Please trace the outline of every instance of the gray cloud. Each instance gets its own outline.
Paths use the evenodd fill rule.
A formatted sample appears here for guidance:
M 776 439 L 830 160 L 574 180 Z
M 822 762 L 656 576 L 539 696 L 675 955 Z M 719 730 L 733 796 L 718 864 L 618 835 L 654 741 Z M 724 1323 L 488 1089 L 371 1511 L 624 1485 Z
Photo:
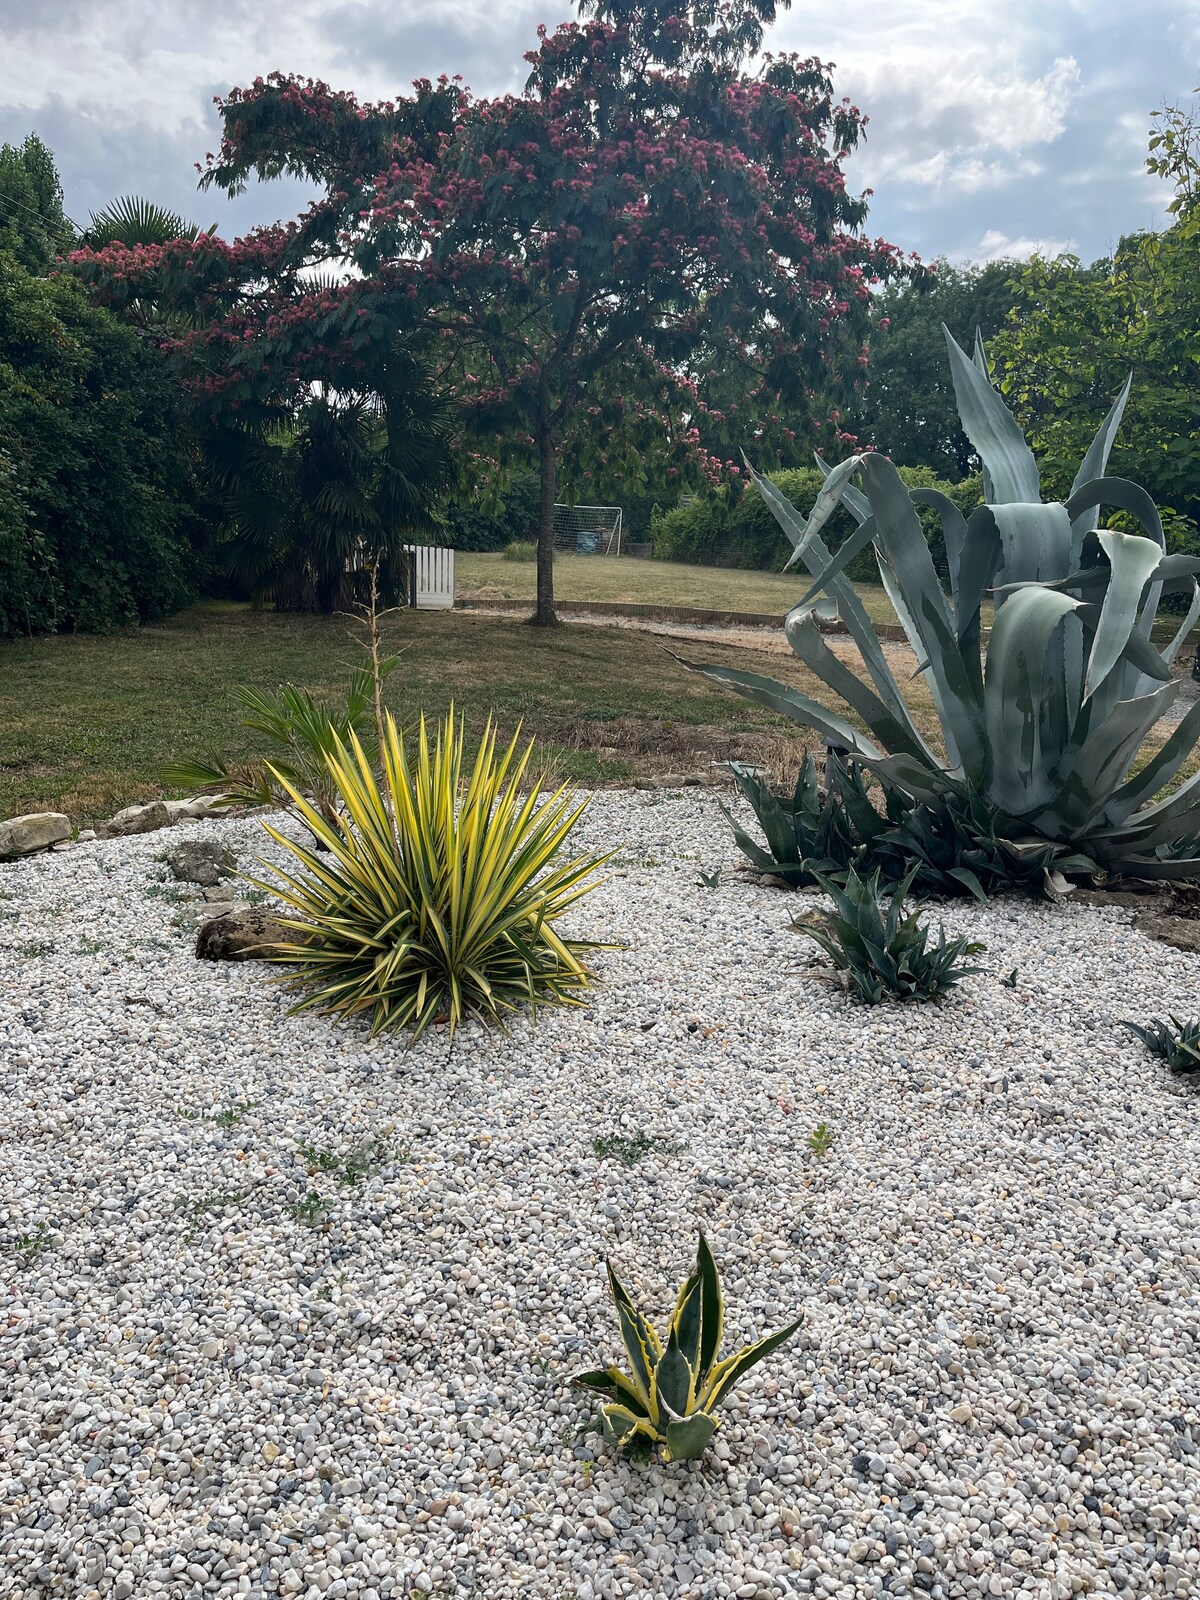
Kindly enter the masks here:
M 1163 99 L 1185 98 L 1200 80 L 1200 0 L 1144 0 L 1140 9 L 1110 0 L 859 0 L 852 13 L 832 0 L 811 0 L 782 15 L 769 43 L 837 62 L 836 83 L 871 116 L 868 139 L 851 164 L 851 182 L 874 190 L 869 227 L 910 251 L 980 259 L 1038 247 L 1070 247 L 1088 259 L 1103 253 L 1127 230 L 1161 224 L 1166 196 L 1143 170 L 1149 112 Z M 566 0 L 340 0 L 120 0 L 0 0 L 0 138 L 14 141 L 35 128 L 56 152 L 70 213 L 79 220 L 120 193 L 141 193 L 229 234 L 297 212 L 307 199 L 300 185 L 284 182 L 258 187 L 235 200 L 196 192 L 195 166 L 220 136 L 212 98 L 275 68 L 317 76 L 370 100 L 404 93 L 413 77 L 459 72 L 481 94 L 520 90 L 536 27 L 574 14 Z

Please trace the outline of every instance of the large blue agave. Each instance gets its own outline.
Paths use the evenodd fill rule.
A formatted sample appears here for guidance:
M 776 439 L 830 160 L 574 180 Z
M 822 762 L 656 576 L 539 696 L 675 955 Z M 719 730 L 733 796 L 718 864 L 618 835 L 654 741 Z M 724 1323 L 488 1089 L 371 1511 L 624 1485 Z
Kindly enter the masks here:
M 832 470 L 807 520 L 763 476 L 752 475 L 763 495 L 813 581 L 784 623 L 792 650 L 860 717 L 870 736 L 808 695 L 757 674 L 709 664 L 697 670 L 831 739 L 919 802 L 953 789 L 990 807 L 1015 854 L 1045 852 L 1047 840 L 1061 847 L 1060 869 L 1168 878 L 1200 876 L 1200 772 L 1166 793 L 1200 736 L 1200 703 L 1192 707 L 1150 760 L 1133 772 L 1142 743 L 1177 695 L 1170 667 L 1200 614 L 1199 558 L 1167 554 L 1161 521 L 1149 494 L 1133 483 L 1104 473 L 1130 389 L 1127 381 L 1083 460 L 1067 502 L 1043 503 L 1037 464 L 1015 420 L 991 383 L 982 341 L 971 360 L 946 332 L 961 423 L 983 462 L 985 501 L 966 518 L 939 490 L 906 488 L 892 464 L 879 454 L 854 455 Z M 945 760 L 919 733 L 861 603 L 843 570 L 868 544 L 876 551 L 881 578 L 925 676 L 943 729 Z M 1191 596 L 1187 614 L 1164 650 L 1150 642 L 1162 594 L 1181 591 Z M 949 568 L 948 590 L 938 578 L 915 506 L 932 505 L 942 520 Z M 858 645 L 865 676 L 840 661 L 824 642 L 816 621 L 837 615 Z M 860 526 L 833 557 L 819 533 L 836 505 L 845 503 Z M 1139 535 L 1098 527 L 1102 505 L 1124 512 L 1141 526 Z M 984 660 L 980 604 L 990 591 L 997 608 Z

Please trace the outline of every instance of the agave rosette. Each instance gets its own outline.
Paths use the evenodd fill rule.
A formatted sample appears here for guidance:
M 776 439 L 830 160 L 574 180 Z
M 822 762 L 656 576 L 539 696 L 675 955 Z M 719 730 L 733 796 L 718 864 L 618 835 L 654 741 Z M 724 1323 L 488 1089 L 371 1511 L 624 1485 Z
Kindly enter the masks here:
M 766 500 L 813 581 L 784 623 L 794 653 L 854 712 L 868 734 L 810 696 L 760 675 L 710 664 L 696 670 L 834 741 L 920 803 L 951 791 L 980 799 L 993 813 L 1010 849 L 1034 857 L 1051 841 L 1058 872 L 1107 872 L 1159 878 L 1200 876 L 1200 772 L 1168 791 L 1200 736 L 1200 704 L 1191 707 L 1152 758 L 1137 768 L 1141 746 L 1178 694 L 1171 667 L 1200 614 L 1200 558 L 1167 554 L 1161 520 L 1148 493 L 1125 479 L 1105 475 L 1108 457 L 1129 393 L 1127 381 L 1086 455 L 1065 503 L 1042 503 L 1037 464 L 1015 420 L 991 383 L 981 340 L 971 360 L 946 333 L 962 427 L 982 460 L 985 501 L 966 518 L 939 490 L 906 488 L 893 465 L 879 454 L 857 454 L 831 470 L 807 520 L 765 477 L 751 473 Z M 941 726 L 947 756 L 931 749 L 915 722 L 844 568 L 869 545 L 874 548 L 882 581 L 925 676 Z M 1157 649 L 1150 639 L 1161 597 L 1180 590 L 1190 597 L 1187 612 L 1168 644 Z M 858 647 L 864 673 L 840 661 L 823 640 L 815 619 L 835 612 Z M 942 521 L 949 573 L 948 589 L 937 574 L 915 507 L 931 505 Z M 821 527 L 838 504 L 846 504 L 859 526 L 834 556 L 821 538 Z M 1140 525 L 1136 534 L 1098 526 L 1101 506 L 1120 511 Z M 990 593 L 997 609 L 984 660 L 981 606 Z

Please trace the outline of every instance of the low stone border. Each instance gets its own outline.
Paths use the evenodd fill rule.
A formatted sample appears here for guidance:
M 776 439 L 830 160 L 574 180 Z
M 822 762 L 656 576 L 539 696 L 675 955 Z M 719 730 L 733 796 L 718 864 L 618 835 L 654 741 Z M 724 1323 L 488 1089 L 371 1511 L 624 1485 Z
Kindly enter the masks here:
M 626 602 L 555 600 L 555 610 L 564 615 L 599 615 L 678 623 L 732 627 L 782 628 L 784 616 L 731 610 L 726 611 Z M 530 614 L 534 602 L 526 599 L 495 599 L 487 597 L 457 597 L 454 609 L 509 612 Z M 907 642 L 907 637 L 899 625 L 873 624 L 875 633 L 883 639 Z M 846 627 L 840 622 L 819 622 L 822 633 L 848 634 Z

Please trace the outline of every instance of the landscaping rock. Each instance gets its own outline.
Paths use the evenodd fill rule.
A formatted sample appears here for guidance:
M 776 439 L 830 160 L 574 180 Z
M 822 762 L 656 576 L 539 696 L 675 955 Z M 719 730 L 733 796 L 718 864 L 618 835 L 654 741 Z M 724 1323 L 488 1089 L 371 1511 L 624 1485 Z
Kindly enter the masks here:
M 173 824 L 196 820 L 203 820 L 222 813 L 226 809 L 215 804 L 218 797 L 206 797 L 202 797 L 168 800 L 164 802 Z
M 99 831 L 102 837 L 120 837 L 150 832 L 169 826 L 172 820 L 171 815 L 165 803 L 161 801 L 153 801 L 145 804 L 131 806 L 118 811 Z
M 294 943 L 296 935 L 263 909 L 236 909 L 205 922 L 197 935 L 196 956 L 202 960 L 225 960 L 238 961 L 271 959 L 271 948 L 281 942 Z
M 1142 910 L 1135 916 L 1133 927 L 1144 935 L 1184 951 L 1200 953 L 1200 922 L 1193 918 Z
M 166 855 L 166 863 L 177 881 L 194 883 L 206 888 L 214 888 L 237 870 L 237 856 L 226 846 L 203 840 L 188 840 L 177 845 Z
M 71 826 L 68 816 L 60 813 L 36 813 L 16 817 L 0 823 L 0 859 L 12 859 L 38 851 L 70 838 Z

